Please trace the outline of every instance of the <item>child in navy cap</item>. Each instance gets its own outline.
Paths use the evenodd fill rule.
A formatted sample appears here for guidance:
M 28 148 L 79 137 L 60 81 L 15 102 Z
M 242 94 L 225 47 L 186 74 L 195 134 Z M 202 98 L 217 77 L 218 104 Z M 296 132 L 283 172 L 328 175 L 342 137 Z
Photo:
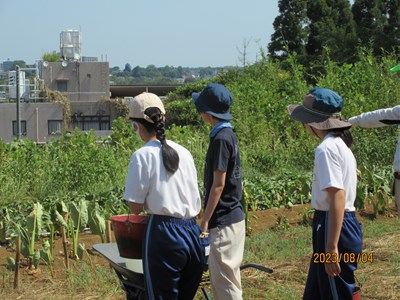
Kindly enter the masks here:
M 231 94 L 225 86 L 215 83 L 211 83 L 200 93 L 192 93 L 193 101 L 203 120 L 212 126 L 204 171 L 204 212 L 200 227 L 205 235 L 209 233 L 210 244 L 209 267 L 213 298 L 217 300 L 234 299 L 242 299 L 242 293 L 240 271 L 240 267 L 243 257 L 245 237 L 245 231 L 244 210 L 241 203 L 242 193 L 242 181 L 240 156 L 238 142 L 235 134 L 229 121 L 232 117 L 230 110 L 233 100 Z

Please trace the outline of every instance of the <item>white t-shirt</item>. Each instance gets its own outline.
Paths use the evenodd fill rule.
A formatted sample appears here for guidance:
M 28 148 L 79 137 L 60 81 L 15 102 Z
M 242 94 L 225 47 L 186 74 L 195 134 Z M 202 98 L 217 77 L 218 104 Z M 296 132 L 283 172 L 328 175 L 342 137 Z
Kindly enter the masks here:
M 332 136 L 327 134 L 320 145 L 316 148 L 315 152 L 314 169 L 312 187 L 312 199 L 311 203 L 314 208 L 318 210 L 325 211 L 329 211 L 328 193 L 324 190 L 330 187 L 334 187 L 345 191 L 345 211 L 355 211 L 354 202 L 356 197 L 357 179 L 357 167 L 356 160 L 352 152 L 347 146 L 341 138 Z
M 134 153 L 131 158 L 128 170 L 125 187 L 124 199 L 139 204 L 144 204 L 144 210 L 151 214 L 170 216 L 180 218 L 192 218 L 198 215 L 201 207 L 201 202 L 198 187 L 196 168 L 191 154 L 187 149 L 172 141 L 167 141 L 168 145 L 176 150 L 180 159 L 178 170 L 172 175 L 166 170 L 162 161 L 161 144 L 158 140 L 148 142 Z

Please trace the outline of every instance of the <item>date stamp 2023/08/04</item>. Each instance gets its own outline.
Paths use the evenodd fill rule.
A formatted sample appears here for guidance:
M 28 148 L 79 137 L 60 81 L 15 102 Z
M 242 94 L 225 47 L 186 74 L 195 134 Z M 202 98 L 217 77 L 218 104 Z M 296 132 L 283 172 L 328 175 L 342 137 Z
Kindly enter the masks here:
M 320 252 L 322 253 L 313 253 L 313 262 L 316 263 L 341 263 L 339 262 L 348 263 L 372 263 L 373 261 L 373 254 L 364 252 L 360 253 L 326 253 Z

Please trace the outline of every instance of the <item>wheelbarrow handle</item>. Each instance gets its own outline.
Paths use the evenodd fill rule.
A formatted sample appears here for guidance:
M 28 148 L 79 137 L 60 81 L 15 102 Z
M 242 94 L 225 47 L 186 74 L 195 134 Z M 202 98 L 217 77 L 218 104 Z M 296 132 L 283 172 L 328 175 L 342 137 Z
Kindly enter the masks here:
M 245 264 L 241 266 L 240 265 L 240 270 L 243 270 L 249 268 L 253 268 L 263 271 L 267 273 L 273 273 L 273 270 L 267 267 L 261 265 L 250 263 L 246 264 Z

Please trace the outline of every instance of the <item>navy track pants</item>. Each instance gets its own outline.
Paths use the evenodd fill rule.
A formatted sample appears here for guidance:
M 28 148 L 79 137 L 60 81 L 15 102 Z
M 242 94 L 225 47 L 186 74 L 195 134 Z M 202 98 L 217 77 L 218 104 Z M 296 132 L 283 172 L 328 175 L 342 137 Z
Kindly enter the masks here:
M 143 257 L 143 262 L 146 292 L 149 300 L 158 299 L 168 300 L 177 299 L 188 300 L 193 299 L 195 295 L 202 277 L 202 273 L 207 263 L 205 249 L 209 244 L 208 238 L 200 238 L 201 230 L 194 219 L 181 219 L 167 216 L 151 215 L 148 221 L 144 242 Z
M 313 222 L 312 243 L 313 241 L 313 256 L 311 260 L 305 289 L 303 297 L 303 300 L 352 300 L 355 283 L 354 272 L 357 268 L 357 263 L 356 259 L 349 260 L 350 254 L 353 258 L 362 253 L 362 226 L 356 218 L 354 212 L 345 212 L 343 223 L 338 246 L 339 253 L 342 253 L 342 258 L 340 262 L 341 272 L 339 276 L 332 277 L 327 275 L 324 265 L 318 256 L 321 253 L 325 253 L 329 213 L 324 211 L 315 211 Z

